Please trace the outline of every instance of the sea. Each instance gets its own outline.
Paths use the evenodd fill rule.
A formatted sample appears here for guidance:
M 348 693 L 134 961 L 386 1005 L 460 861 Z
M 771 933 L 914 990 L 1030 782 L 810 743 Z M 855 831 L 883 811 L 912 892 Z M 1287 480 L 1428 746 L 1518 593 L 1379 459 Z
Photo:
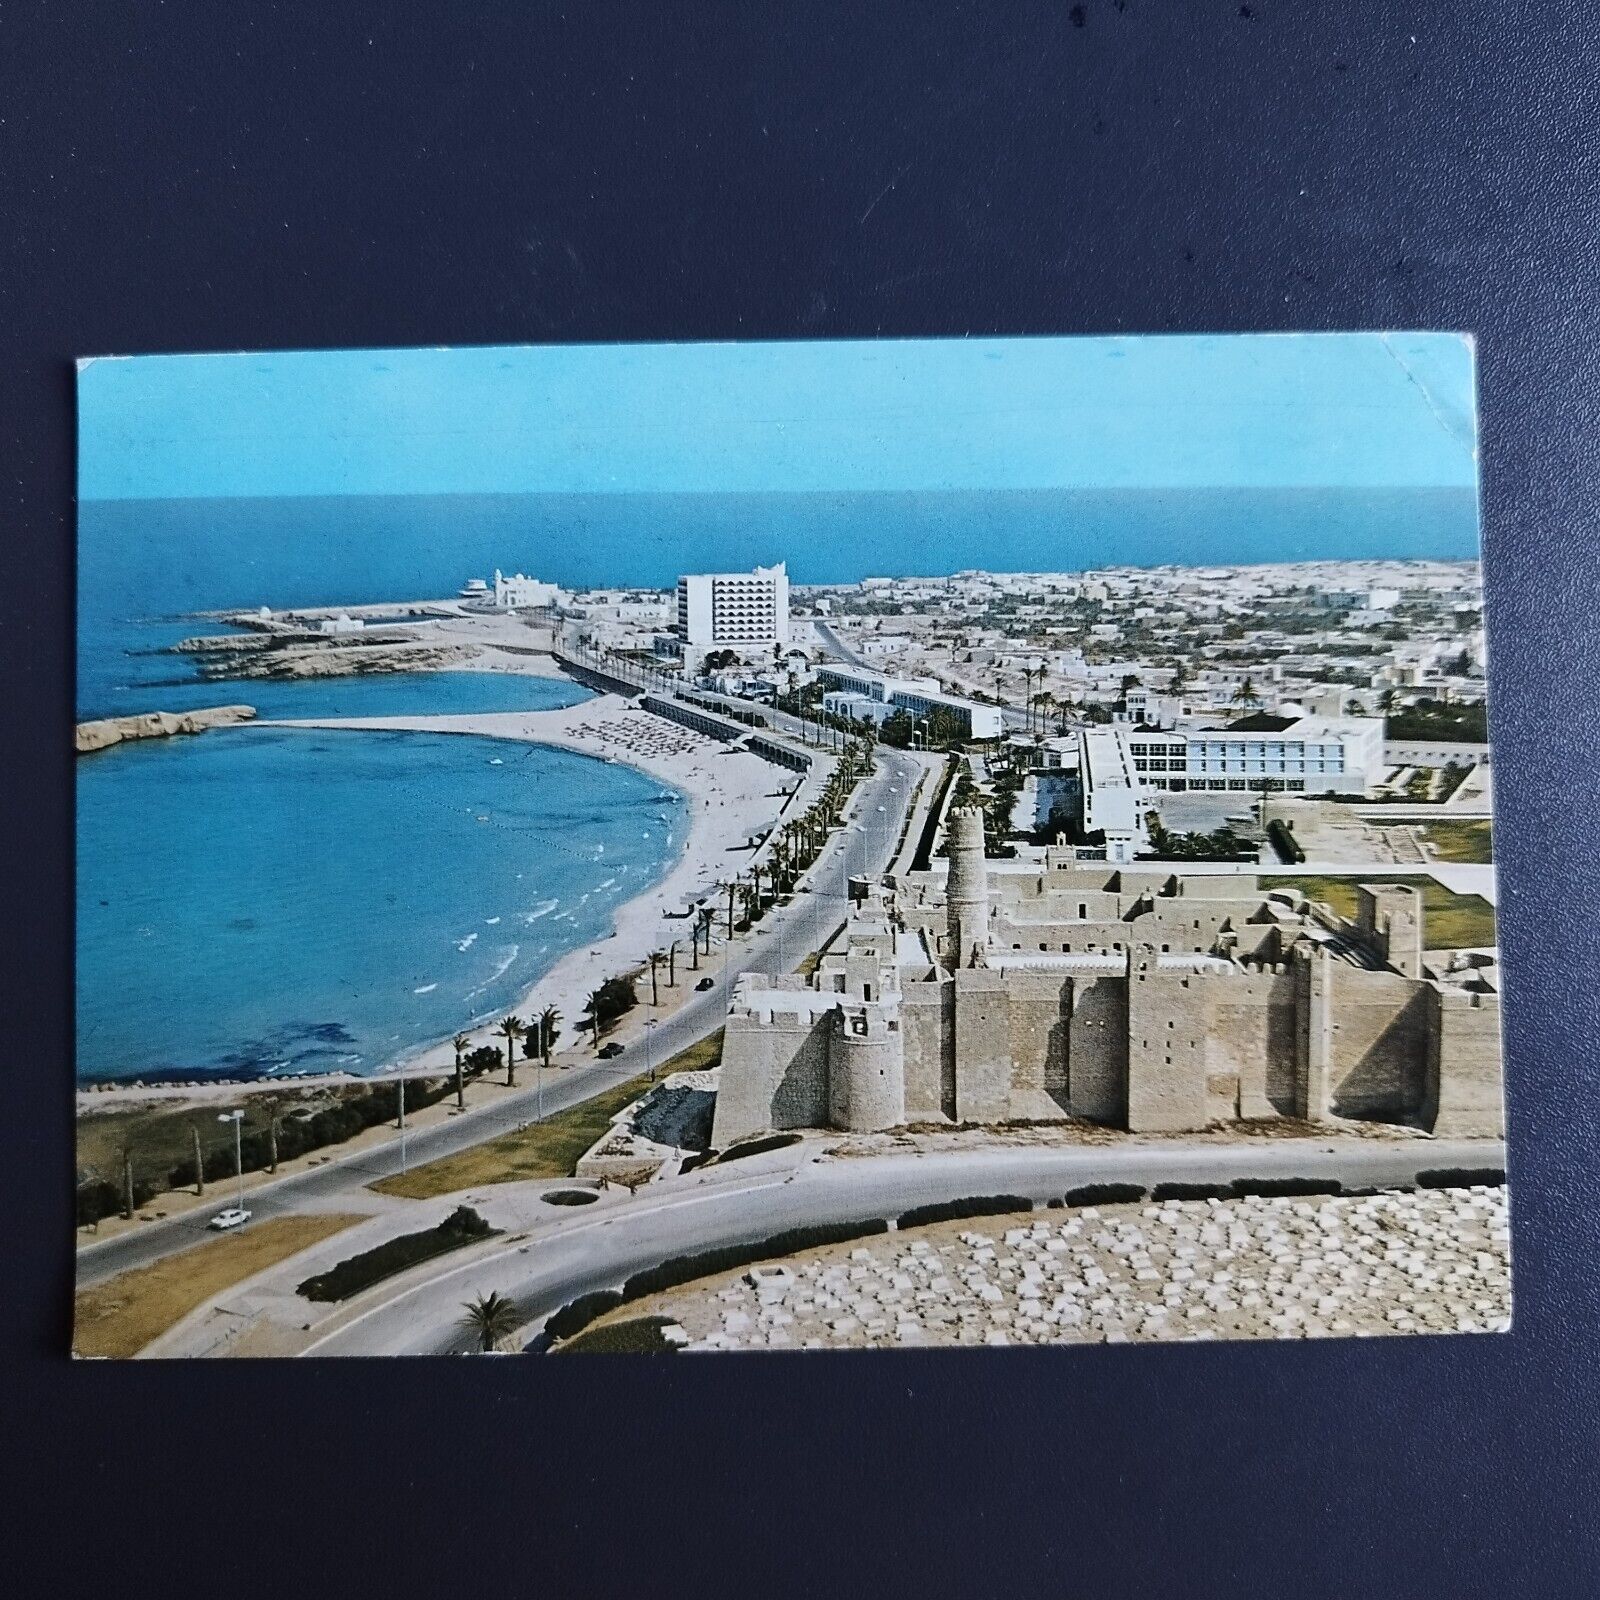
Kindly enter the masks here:
M 335 1070 L 369 1074 L 424 1045 L 500 1016 L 567 951 L 607 936 L 617 906 L 656 882 L 683 846 L 683 797 L 630 768 L 547 748 L 466 736 L 246 728 L 119 746 L 77 761 L 77 1075 L 80 1083 L 258 1078 Z M 172 643 L 224 627 L 196 613 L 260 607 L 396 603 L 443 597 L 500 566 L 570 585 L 670 585 L 679 571 L 741 569 L 787 557 L 794 582 L 846 582 L 866 576 L 1338 558 L 1476 557 L 1478 508 L 1470 492 L 1427 489 L 672 496 L 449 496 L 85 502 L 79 509 L 77 719 L 245 702 L 263 717 L 323 718 L 545 709 L 577 703 L 586 692 L 569 681 L 467 671 L 293 681 L 206 682 Z

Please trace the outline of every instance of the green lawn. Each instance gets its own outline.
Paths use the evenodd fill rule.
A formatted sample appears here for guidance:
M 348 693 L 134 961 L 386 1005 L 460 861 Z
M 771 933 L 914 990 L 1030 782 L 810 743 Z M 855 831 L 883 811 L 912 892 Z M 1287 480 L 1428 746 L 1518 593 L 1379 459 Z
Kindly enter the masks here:
M 650 1088 L 648 1077 L 642 1074 L 521 1131 L 503 1134 L 457 1153 L 369 1184 L 376 1192 L 408 1198 L 430 1198 L 481 1185 L 571 1176 L 577 1160 L 602 1136 L 615 1114 Z M 702 1070 L 719 1064 L 723 1037 L 720 1031 L 660 1065 L 657 1078 L 679 1071 Z
M 1492 824 L 1486 819 L 1466 819 L 1431 822 L 1419 827 L 1416 832 L 1435 847 L 1440 861 L 1485 864 L 1492 862 Z
M 1357 883 L 1410 883 L 1422 888 L 1424 907 L 1424 945 L 1431 949 L 1477 948 L 1496 944 L 1495 909 L 1480 896 L 1457 894 L 1428 876 L 1400 873 L 1373 873 L 1359 880 L 1355 878 L 1311 876 L 1267 879 L 1271 887 L 1297 887 L 1311 899 L 1324 902 L 1341 915 L 1353 919 L 1357 910 Z

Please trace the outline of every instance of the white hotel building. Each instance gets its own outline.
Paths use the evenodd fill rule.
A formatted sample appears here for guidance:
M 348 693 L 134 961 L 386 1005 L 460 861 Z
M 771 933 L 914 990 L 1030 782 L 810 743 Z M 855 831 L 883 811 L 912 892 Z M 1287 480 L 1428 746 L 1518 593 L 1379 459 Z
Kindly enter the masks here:
M 771 567 L 756 567 L 752 573 L 680 575 L 676 592 L 677 635 L 687 650 L 700 651 L 723 648 L 751 651 L 789 642 L 789 582 L 783 562 Z
M 834 714 L 880 723 L 899 709 L 919 718 L 928 716 L 936 709 L 952 713 L 963 722 L 967 737 L 975 739 L 997 739 L 1004 730 L 1000 708 L 943 693 L 933 678 L 895 678 L 868 670 L 829 664 L 817 667 L 817 678 L 833 686 L 832 692 L 824 695 L 824 709 Z
M 1274 789 L 1290 792 L 1368 795 L 1384 774 L 1383 718 L 1338 718 L 1306 716 L 1294 719 L 1264 717 L 1244 719 L 1244 726 L 1163 732 L 1116 727 L 1115 736 L 1124 740 L 1133 769 L 1146 789 L 1165 791 L 1259 791 L 1268 780 Z

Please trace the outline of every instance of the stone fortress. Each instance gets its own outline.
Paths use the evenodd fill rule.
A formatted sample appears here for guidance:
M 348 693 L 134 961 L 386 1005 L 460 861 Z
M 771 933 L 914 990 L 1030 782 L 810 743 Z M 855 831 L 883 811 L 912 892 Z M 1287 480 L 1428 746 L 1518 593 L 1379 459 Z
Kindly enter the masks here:
M 1422 894 L 1409 884 L 1361 886 L 1357 917 L 1349 922 L 1291 888 L 1264 888 L 1254 875 L 1203 875 L 1079 862 L 1070 846 L 1047 849 L 1042 862 L 986 862 L 981 812 L 957 809 L 948 820 L 948 871 L 912 872 L 868 890 L 811 977 L 743 974 L 729 1012 L 712 1139 L 718 1149 L 760 1130 L 817 1127 L 866 1132 L 899 1126 L 1081 1119 L 1133 1132 L 1180 1133 L 1243 1120 L 1291 1119 L 1336 1127 L 1342 1121 L 1397 1123 L 1446 1135 L 1498 1137 L 1503 1131 L 1498 973 L 1492 952 L 1425 953 Z

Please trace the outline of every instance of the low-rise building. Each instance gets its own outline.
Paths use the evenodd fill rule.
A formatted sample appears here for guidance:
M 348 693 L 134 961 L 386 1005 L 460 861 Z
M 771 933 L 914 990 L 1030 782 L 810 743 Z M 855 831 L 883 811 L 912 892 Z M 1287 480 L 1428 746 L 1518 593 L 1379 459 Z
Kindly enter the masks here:
M 531 578 L 521 573 L 508 576 L 496 569 L 493 580 L 493 599 L 496 606 L 505 609 L 530 609 L 547 608 L 556 604 L 561 596 L 557 585 Z
M 988 739 L 1000 737 L 1004 729 L 1001 709 L 942 692 L 936 679 L 891 677 L 866 669 L 830 664 L 818 665 L 815 677 L 835 690 L 873 702 L 883 709 L 881 715 L 870 715 L 867 720 L 880 721 L 897 710 L 904 710 L 916 718 L 927 718 L 937 710 L 957 718 L 967 738 Z

